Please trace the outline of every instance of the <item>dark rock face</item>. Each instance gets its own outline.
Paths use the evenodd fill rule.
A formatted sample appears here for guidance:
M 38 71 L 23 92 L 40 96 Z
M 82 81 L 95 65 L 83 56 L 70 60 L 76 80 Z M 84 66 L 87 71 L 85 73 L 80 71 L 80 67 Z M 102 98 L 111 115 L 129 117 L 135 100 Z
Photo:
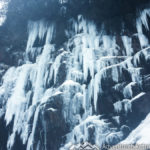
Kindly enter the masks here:
M 4 135 L 0 137 L 0 142 L 1 144 L 0 149 L 7 149 L 6 144 L 7 146 L 7 141 L 8 135 L 5 122 L 4 123 L 4 119 L 5 118 L 1 117 L 0 124 L 1 128 L 0 129 L 2 135 Z M 2 113 L 2 112 L 1 111 L 1 113 Z
M 148 107 L 149 103 L 149 95 L 150 97 L 149 93 L 144 93 L 140 95 L 138 95 L 140 96 L 136 98 L 136 96 L 132 101 L 132 108 L 133 112 L 131 114 L 131 118 L 133 118 L 134 116 L 135 120 L 139 121 L 137 120 L 140 118 L 145 118 L 145 114 L 146 116 L 149 112 L 149 105 Z
M 80 1 L 76 0 L 48 0 L 44 1 L 40 0 L 36 1 L 32 0 L 28 1 L 12 0 L 8 5 L 7 19 L 4 25 L 0 27 L 0 112 L 0 150 L 60 150 L 68 150 L 72 145 L 87 142 L 98 145 L 100 148 L 104 144 L 112 146 L 118 143 L 127 137 L 131 131 L 137 127 L 140 123 L 150 112 L 150 71 L 149 24 L 150 13 L 148 0 L 125 0 L 89 0 L 84 0 Z M 142 13 L 137 13 L 138 9 Z

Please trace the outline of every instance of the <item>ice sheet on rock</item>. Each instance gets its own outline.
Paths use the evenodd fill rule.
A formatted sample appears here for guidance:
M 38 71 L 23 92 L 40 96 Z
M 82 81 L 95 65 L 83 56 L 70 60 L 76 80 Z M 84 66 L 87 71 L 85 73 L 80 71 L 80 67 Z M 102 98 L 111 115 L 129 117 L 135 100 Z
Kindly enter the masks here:
M 100 147 L 107 142 L 112 141 L 116 136 L 116 139 L 120 139 L 122 136 L 122 134 L 121 133 L 117 133 L 115 129 L 113 129 L 109 128 L 110 123 L 105 123 L 105 120 L 100 120 L 99 117 L 101 116 L 89 116 L 86 120 L 82 122 L 73 129 L 72 132 L 67 135 L 67 140 L 66 145 L 63 146 L 65 147 L 61 147 L 60 150 L 68 149 L 70 147 L 74 144 L 78 144 L 80 143 L 89 141 L 91 135 L 89 135 L 89 130 L 92 129 L 93 129 L 94 133 L 93 137 L 95 138 L 95 144 L 99 146 Z
M 33 66 L 26 64 L 28 65 L 24 65 L 18 68 L 17 67 L 17 71 L 19 71 L 18 78 L 16 81 L 15 85 L 14 90 L 11 96 L 8 100 L 6 107 L 6 112 L 5 117 L 7 124 L 8 125 L 12 120 L 14 116 L 13 130 L 9 138 L 7 145 L 8 148 L 11 148 L 13 146 L 15 138 L 16 133 L 20 133 L 24 134 L 24 130 L 23 125 L 24 125 L 25 117 L 24 119 L 25 112 L 28 106 L 28 100 L 26 98 L 25 88 L 27 81 L 28 83 L 28 78 L 30 74 L 30 72 Z M 28 136 L 26 135 L 25 135 L 23 136 Z
M 24 91 L 26 83 L 27 83 L 28 78 L 30 71 L 32 67 L 33 66 L 27 65 L 25 65 L 19 68 L 17 68 L 17 72 L 18 72 L 17 74 L 18 78 L 15 84 L 15 87 L 12 95 L 8 101 L 7 104 L 7 106 L 5 118 L 7 122 L 7 124 L 12 120 L 13 114 L 14 116 L 16 112 L 17 114 L 17 108 L 19 109 L 19 106 L 23 103 L 25 103 L 25 91 Z M 16 107 L 17 105 L 18 107 Z
M 6 100 L 9 98 L 10 94 L 11 92 L 12 94 L 12 90 L 17 79 L 17 77 L 19 73 L 19 69 L 14 68 L 16 67 L 11 67 L 11 68 L 7 70 L 7 71 L 2 78 L 3 83 L 1 87 L 0 88 L 0 96 L 1 100 L 2 100 L 4 101 L 0 103 L 6 103 Z
M 72 122 L 71 126 L 75 121 L 76 123 L 81 119 L 80 112 L 80 111 L 83 107 L 83 93 L 82 86 L 78 83 L 71 80 L 68 80 L 64 82 L 59 88 L 60 91 L 63 92 L 64 99 L 63 110 L 63 114 L 65 119 L 70 123 Z
M 92 109 L 90 105 L 91 103 L 91 98 L 89 98 L 90 91 L 88 94 L 88 88 L 87 90 L 85 85 L 83 85 L 81 86 L 80 84 L 74 81 L 70 80 L 66 80 L 59 88 L 60 91 L 63 92 L 64 98 L 64 104 L 63 109 L 64 117 L 66 120 L 66 121 L 70 123 L 70 121 L 74 124 L 76 123 L 74 122 L 79 122 L 85 118 L 86 118 L 86 116 L 91 114 Z
M 63 52 L 57 56 L 53 63 L 51 67 L 50 74 L 50 80 L 54 79 L 52 80 L 54 80 L 54 85 L 57 81 L 57 79 L 56 81 L 58 73 L 60 65 L 64 63 L 66 63 L 68 56 L 69 58 L 69 53 L 66 51 L 65 51 Z
M 123 68 L 119 65 L 112 65 L 107 67 L 106 67 L 98 71 L 99 72 L 95 75 L 94 82 L 94 98 L 95 108 L 97 103 L 98 98 L 98 94 L 102 92 L 103 92 L 102 85 L 102 80 L 109 79 L 111 78 L 111 81 L 116 82 L 118 82 L 120 78 L 121 80 L 122 78 L 123 73 L 122 72 Z

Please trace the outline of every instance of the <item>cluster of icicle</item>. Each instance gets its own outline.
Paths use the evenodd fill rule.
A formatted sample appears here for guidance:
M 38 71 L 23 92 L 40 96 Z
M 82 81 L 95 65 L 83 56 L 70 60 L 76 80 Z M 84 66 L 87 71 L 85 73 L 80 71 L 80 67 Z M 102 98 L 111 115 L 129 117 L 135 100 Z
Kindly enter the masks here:
M 127 85 L 123 91 L 124 97 L 128 97 L 132 98 L 132 91 L 131 86 L 137 83 L 140 84 L 139 81 L 141 81 L 140 76 L 140 69 L 142 69 L 137 67 L 141 51 L 134 56 L 134 65 L 131 61 L 132 57 L 134 53 L 132 46 L 132 38 L 125 35 L 122 36 L 122 40 L 125 50 L 123 53 L 123 56 L 119 56 L 119 47 L 116 43 L 116 37 L 114 36 L 105 35 L 104 31 L 98 32 L 93 22 L 88 22 L 81 17 L 83 16 L 78 16 L 78 22 L 73 22 L 75 21 L 71 19 L 72 27 L 71 33 L 66 33 L 71 37 L 68 43 L 68 50 L 70 45 L 74 45 L 74 48 L 70 50 L 73 54 L 72 63 L 69 75 L 69 79 L 73 80 L 78 83 L 79 78 L 85 81 L 89 80 L 88 79 L 88 75 L 90 75 L 91 79 L 88 86 L 82 84 L 83 89 L 83 101 L 85 113 L 78 125 L 67 135 L 67 143 L 61 150 L 69 148 L 72 144 L 89 141 L 90 136 L 89 133 L 90 128 L 95 130 L 93 135 L 95 144 L 101 147 L 105 143 L 110 143 L 115 138 L 121 139 L 123 136 L 121 132 L 114 131 L 110 129 L 108 124 L 98 116 L 92 115 L 91 100 L 94 99 L 94 108 L 97 112 L 97 106 L 98 94 L 103 92 L 101 85 L 101 81 L 106 78 L 110 75 L 115 82 L 118 83 L 123 74 L 122 70 L 124 68 L 128 69 L 131 75 L 132 82 Z M 147 37 L 143 33 L 143 25 L 148 31 L 147 18 L 150 14 L 150 10 L 144 10 L 141 14 L 137 21 L 137 36 L 140 42 L 141 48 L 148 47 L 147 49 L 144 49 L 142 53 L 143 53 L 146 59 L 147 59 L 149 52 L 148 48 L 149 43 Z M 119 101 L 114 104 L 114 108 L 116 112 L 121 112 L 122 109 L 124 109 L 126 113 L 131 110 L 131 102 L 134 101 L 134 97 L 132 100 L 124 99 L 123 101 Z M 75 79 L 71 76 L 74 71 L 76 75 Z M 118 60 L 125 60 L 122 62 Z M 83 73 L 83 76 L 80 75 Z
M 29 22 L 29 36 L 26 51 L 26 62 L 24 65 L 17 67 L 12 67 L 8 70 L 3 78 L 3 84 L 0 88 L 1 88 L 1 95 L 8 99 L 7 100 L 5 118 L 8 126 L 13 120 L 13 129 L 8 140 L 7 147 L 9 150 L 13 146 L 17 133 L 22 138 L 23 144 L 27 143 L 27 150 L 31 149 L 34 139 L 35 128 L 37 124 L 37 120 L 39 111 L 39 103 L 43 103 L 45 100 L 47 95 L 51 96 L 50 93 L 51 91 L 46 89 L 46 83 L 49 78 L 49 72 L 48 68 L 51 60 L 51 52 L 54 51 L 54 47 L 51 43 L 52 35 L 53 37 L 54 25 L 52 24 L 49 25 L 41 21 L 37 22 Z M 33 48 L 33 45 L 36 39 L 36 38 L 43 39 L 46 34 L 46 38 L 44 48 Z M 36 56 L 36 63 L 31 63 L 28 59 L 29 53 Z M 31 119 L 31 118 L 33 118 L 33 123 Z M 30 127 L 32 123 L 32 128 Z
M 119 56 L 118 47 L 116 43 L 116 37 L 114 36 L 105 35 L 104 31 L 99 32 L 93 22 L 85 20 L 81 15 L 76 22 L 73 18 L 69 21 L 70 29 L 65 32 L 69 39 L 66 43 L 66 49 L 60 50 L 59 55 L 55 57 L 51 54 L 56 52 L 55 45 L 51 44 L 54 35 L 55 25 L 54 23 L 47 23 L 46 21 L 42 20 L 34 22 L 30 21 L 28 25 L 29 35 L 25 54 L 26 63 L 21 66 L 15 67 L 11 67 L 6 73 L 3 78 L 3 84 L 0 88 L 0 96 L 3 96 L 6 101 L 6 111 L 5 118 L 7 125 L 13 122 L 13 129 L 8 139 L 7 148 L 11 149 L 15 141 L 15 138 L 17 134 L 21 137 L 23 144 L 27 143 L 27 150 L 31 149 L 34 142 L 35 128 L 36 126 L 41 104 L 46 102 L 51 96 L 58 94 L 63 93 L 64 97 L 63 115 L 66 120 L 70 120 L 72 124 L 72 131 L 67 136 L 66 144 L 61 149 L 66 149 L 73 144 L 86 141 L 89 139 L 88 130 L 95 127 L 95 144 L 101 146 L 106 141 L 110 141 L 116 136 L 122 139 L 122 133 L 109 128 L 109 124 L 104 121 L 106 120 L 100 120 L 101 116 L 93 115 L 93 111 L 97 111 L 97 102 L 99 93 L 103 92 L 101 85 L 101 80 L 107 77 L 108 73 L 111 73 L 113 81 L 117 82 L 122 74 L 122 70 L 116 63 L 116 58 L 121 58 L 126 59 L 125 63 L 119 63 L 119 66 L 122 65 L 122 68 L 126 66 L 132 67 L 130 60 L 133 53 L 131 42 L 131 37 L 126 36 L 122 36 L 122 40 L 125 48 L 124 56 Z M 137 29 L 141 47 L 148 46 L 148 41 L 142 31 L 143 24 L 148 30 L 147 19 L 147 15 L 150 15 L 150 10 L 145 10 L 141 13 L 141 17 L 137 21 Z M 57 77 L 59 68 L 63 60 L 67 67 L 67 73 L 66 80 L 59 87 L 51 85 L 47 87 L 47 84 L 53 83 L 53 84 L 57 83 Z M 45 42 L 44 47 L 37 47 L 33 45 L 37 39 Z M 138 81 L 138 71 L 132 75 L 133 84 Z M 114 106 L 117 112 L 120 110 L 121 105 L 118 101 Z M 124 101 L 126 108 L 127 112 L 131 107 L 128 101 Z M 125 94 L 129 91 L 132 96 L 132 92 L 129 85 L 124 92 Z M 79 108 L 84 108 L 84 113 L 81 117 Z M 91 78 L 88 85 L 86 84 L 88 80 L 88 75 Z M 68 56 L 66 61 L 62 59 L 64 56 Z M 94 99 L 94 107 L 92 107 L 92 99 Z M 32 57 L 36 61 L 29 61 Z M 137 63 L 139 58 L 137 53 Z M 50 82 L 50 80 L 54 80 L 54 82 Z M 78 123 L 78 126 L 74 125 Z

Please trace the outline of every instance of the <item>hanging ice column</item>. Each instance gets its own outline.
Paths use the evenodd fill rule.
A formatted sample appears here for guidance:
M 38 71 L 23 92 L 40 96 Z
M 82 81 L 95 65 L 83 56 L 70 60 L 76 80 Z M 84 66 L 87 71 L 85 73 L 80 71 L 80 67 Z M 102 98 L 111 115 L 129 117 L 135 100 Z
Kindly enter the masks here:
M 148 46 L 149 42 L 147 38 L 143 33 L 143 26 L 147 29 L 145 30 L 149 30 L 148 19 L 149 16 L 150 18 L 150 9 L 147 9 L 143 10 L 140 14 L 140 16 L 137 20 L 136 24 L 137 28 L 138 36 L 140 42 L 141 48 Z
M 91 103 L 91 99 L 94 98 L 94 105 L 95 111 L 96 111 L 98 96 L 99 93 L 102 92 L 101 84 L 101 80 L 107 76 L 107 75 L 106 71 L 110 68 L 105 68 L 111 65 L 116 64 L 115 59 L 119 59 L 121 58 L 117 57 L 119 55 L 118 50 L 119 46 L 116 43 L 116 37 L 114 36 L 105 35 L 102 29 L 99 33 L 97 30 L 96 25 L 92 22 L 85 20 L 82 16 L 78 16 L 77 22 L 71 18 L 70 22 L 71 26 L 71 30 L 70 30 L 66 32 L 69 38 L 68 45 L 68 49 L 71 53 L 72 54 L 70 60 L 70 66 L 67 79 L 72 80 L 76 82 L 89 82 L 88 87 L 87 85 L 83 86 L 84 90 L 82 91 L 85 91 L 83 95 L 84 99 L 84 109 L 88 115 L 89 110 L 87 109 L 91 109 Z M 129 51 L 132 50 L 131 45 L 131 41 L 128 37 L 124 37 L 124 44 L 127 52 L 126 53 L 130 56 L 132 52 L 130 54 Z M 122 72 L 116 67 L 112 67 L 112 75 L 114 80 L 116 81 L 119 79 L 115 79 L 120 76 L 118 74 Z M 90 111 L 89 115 L 90 113 L 91 115 L 91 110 Z M 109 63 L 108 59 L 110 59 Z
M 27 58 L 27 63 L 17 68 L 11 68 L 7 71 L 6 76 L 11 76 L 12 81 L 7 81 L 7 80 L 4 75 L 4 84 L 8 84 L 7 82 L 13 86 L 13 89 L 10 96 L 7 101 L 5 118 L 7 123 L 7 126 L 12 120 L 13 122 L 13 127 L 12 132 L 8 140 L 7 147 L 9 149 L 11 149 L 15 141 L 16 135 L 19 134 L 22 140 L 24 145 L 27 141 L 27 146 L 28 150 L 31 149 L 33 142 L 34 138 L 34 134 L 39 110 L 39 107 L 36 106 L 40 103 L 42 103 L 42 99 L 46 90 L 46 86 L 49 73 L 50 69 L 49 68 L 49 63 L 51 59 L 51 52 L 54 51 L 54 46 L 50 44 L 53 36 L 54 25 L 52 24 L 49 25 L 43 21 L 39 21 L 37 22 L 29 22 L 29 36 L 26 51 Z M 33 46 L 38 37 L 39 40 L 43 40 L 44 37 L 46 37 L 44 47 L 42 47 L 38 54 L 36 50 L 40 49 Z M 29 54 L 32 54 L 36 59 L 35 63 L 31 63 L 29 58 Z M 33 127 L 30 126 L 32 117 L 34 118 L 33 121 Z M 10 70 L 14 70 L 13 72 Z M 2 86 L 5 87 L 5 85 Z M 16 76 L 17 78 L 14 77 Z
M 69 37 L 70 38 L 68 42 L 68 50 L 71 51 L 72 55 L 71 55 L 69 71 L 67 77 L 68 80 L 72 80 L 81 84 L 81 82 L 91 82 L 87 88 L 84 84 L 82 85 L 83 93 L 82 91 L 83 99 L 83 105 L 86 116 L 92 113 L 91 100 L 93 93 L 93 85 L 96 68 L 96 51 L 99 51 L 100 47 L 99 45 L 100 43 L 100 38 L 101 34 L 98 33 L 95 25 L 93 22 L 89 22 L 85 20 L 82 16 L 78 16 L 78 20 L 76 21 L 72 19 L 70 20 L 71 30 L 68 31 L 67 34 Z M 87 81 L 90 80 L 89 77 L 93 79 L 91 81 Z M 71 48 L 72 46 L 73 48 L 73 49 Z
M 117 82 L 120 75 L 122 71 L 122 67 L 120 70 L 115 64 L 119 61 L 114 61 L 121 58 L 117 57 L 118 53 L 116 41 L 115 36 L 109 36 L 97 31 L 96 25 L 92 22 L 86 20 L 81 16 L 79 16 L 77 21 L 73 20 L 70 20 L 70 23 L 72 26 L 70 31 L 66 32 L 69 38 L 68 45 L 68 49 L 71 54 L 69 64 L 68 74 L 67 78 L 68 82 L 66 80 L 65 84 L 70 83 L 70 88 L 72 84 L 80 87 L 82 89 L 77 94 L 80 95 L 80 99 L 75 97 L 70 99 L 71 102 L 73 98 L 71 108 L 75 101 L 79 101 L 80 100 L 84 109 L 84 115 L 79 120 L 79 124 L 75 126 L 69 134 L 67 134 L 67 140 L 65 145 L 60 149 L 64 150 L 69 148 L 73 144 L 77 144 L 81 142 L 87 142 L 90 138 L 89 134 L 89 130 L 95 130 L 93 137 L 96 144 L 100 146 L 107 141 L 111 140 L 114 138 L 121 138 L 123 134 L 114 132 L 112 135 L 108 124 L 104 122 L 106 121 L 100 119 L 100 116 L 93 116 L 93 108 L 97 112 L 97 106 L 98 94 L 102 92 L 101 85 L 101 80 L 107 78 L 107 75 L 111 73 L 113 80 Z M 130 48 L 130 42 L 127 41 L 126 44 L 127 48 Z M 93 103 L 92 101 L 94 98 L 94 106 L 92 108 Z

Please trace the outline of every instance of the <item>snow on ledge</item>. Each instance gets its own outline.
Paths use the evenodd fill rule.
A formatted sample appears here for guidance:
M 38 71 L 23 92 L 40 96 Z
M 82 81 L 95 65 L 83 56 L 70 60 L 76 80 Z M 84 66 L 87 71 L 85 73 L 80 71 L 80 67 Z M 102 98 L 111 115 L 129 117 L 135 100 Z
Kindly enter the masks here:
M 123 144 L 150 144 L 150 114 L 148 114 L 145 120 L 143 120 L 139 126 L 134 130 L 130 133 L 130 134 L 125 140 L 120 143 Z

